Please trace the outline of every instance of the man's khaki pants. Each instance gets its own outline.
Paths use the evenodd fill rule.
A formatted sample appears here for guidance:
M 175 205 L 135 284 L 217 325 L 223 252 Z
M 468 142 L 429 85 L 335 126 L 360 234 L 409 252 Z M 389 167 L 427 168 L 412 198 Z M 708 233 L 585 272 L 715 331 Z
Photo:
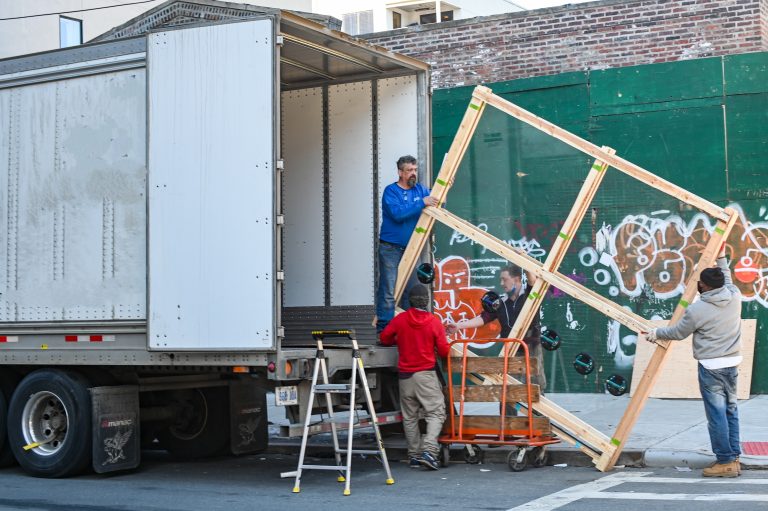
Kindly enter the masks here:
M 410 378 L 399 379 L 400 402 L 409 457 L 419 457 L 424 450 L 437 457 L 439 452 L 439 446 L 437 440 L 445 420 L 445 401 L 440 383 L 434 370 L 415 372 Z M 423 440 L 423 448 L 419 424 L 419 410 L 423 410 L 423 416 L 426 422 L 427 430 Z

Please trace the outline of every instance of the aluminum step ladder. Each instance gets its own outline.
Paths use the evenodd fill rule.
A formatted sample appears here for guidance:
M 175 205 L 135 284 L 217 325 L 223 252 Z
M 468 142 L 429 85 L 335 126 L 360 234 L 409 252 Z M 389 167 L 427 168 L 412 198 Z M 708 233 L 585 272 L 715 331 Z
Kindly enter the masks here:
M 352 454 L 360 454 L 379 455 L 387 476 L 386 484 L 390 485 L 394 483 L 379 429 L 378 422 L 354 330 L 313 331 L 312 335 L 317 343 L 317 349 L 307 410 L 293 492 L 298 494 L 303 470 L 327 470 L 339 472 L 337 482 L 345 482 L 344 496 L 350 495 Z M 328 418 L 323 420 L 330 422 L 336 465 L 322 465 L 308 464 L 304 462 L 311 421 L 312 411 L 316 394 L 325 394 Z M 330 383 L 323 346 L 324 337 L 348 337 L 352 345 L 352 370 L 350 383 Z M 378 449 L 353 449 L 355 418 L 354 410 L 358 377 L 364 392 Z M 340 449 L 336 424 L 342 421 L 334 417 L 332 394 L 346 394 L 350 396 L 350 409 L 348 423 L 348 436 L 346 449 Z M 346 455 L 346 464 L 342 465 L 342 452 Z M 287 477 L 294 475 L 291 471 L 280 475 Z M 322 383 L 317 382 L 322 375 Z

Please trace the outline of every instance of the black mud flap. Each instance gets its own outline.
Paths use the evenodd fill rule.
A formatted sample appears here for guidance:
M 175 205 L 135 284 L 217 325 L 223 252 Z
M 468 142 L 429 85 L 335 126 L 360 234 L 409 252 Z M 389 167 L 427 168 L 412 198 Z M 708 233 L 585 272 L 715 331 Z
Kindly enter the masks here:
M 268 422 L 266 398 L 266 391 L 259 381 L 246 379 L 229 382 L 230 401 L 231 449 L 233 454 L 251 453 L 265 450 L 268 445 Z
M 92 462 L 95 472 L 103 473 L 136 468 L 140 462 L 139 395 L 137 386 L 114 386 L 112 387 L 95 387 L 90 389 L 92 400 L 92 413 L 93 435 Z

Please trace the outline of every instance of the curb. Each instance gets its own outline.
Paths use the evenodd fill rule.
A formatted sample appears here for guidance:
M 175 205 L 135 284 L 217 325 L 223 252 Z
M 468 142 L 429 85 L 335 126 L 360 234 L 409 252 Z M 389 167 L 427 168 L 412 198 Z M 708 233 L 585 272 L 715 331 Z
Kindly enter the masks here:
M 650 448 L 645 450 L 642 461 L 643 466 L 653 468 L 686 467 L 694 469 L 699 469 L 704 468 L 716 461 L 715 456 L 709 452 L 698 450 L 690 450 L 656 449 Z M 742 467 L 749 469 L 768 469 L 768 456 L 757 456 L 741 455 L 740 460 Z
M 652 468 L 664 468 L 687 467 L 693 469 L 702 469 L 715 462 L 715 457 L 711 452 L 701 449 L 637 448 L 624 448 L 615 467 Z M 569 467 L 594 467 L 593 461 L 588 455 L 573 447 L 551 446 L 546 448 L 549 454 L 547 465 L 565 465 Z M 268 452 L 290 455 L 298 455 L 301 442 L 300 438 L 273 437 L 270 438 Z M 312 438 L 307 448 L 307 455 L 315 457 L 332 457 L 333 452 L 330 435 L 317 435 Z M 396 436 L 385 437 L 384 441 L 389 458 L 393 461 L 407 460 L 408 456 L 404 438 Z M 495 448 L 482 447 L 485 463 L 507 463 L 507 457 L 512 448 L 505 446 Z M 739 458 L 744 469 L 768 469 L 768 456 L 758 456 L 743 455 Z M 377 449 L 372 434 L 356 436 L 355 444 L 356 448 Z M 453 444 L 451 450 L 451 462 L 459 462 L 463 461 L 463 447 L 459 444 Z
M 570 467 L 593 467 L 594 463 L 589 456 L 577 449 L 565 447 L 548 447 L 549 458 L 546 465 L 566 465 Z M 291 455 L 298 455 L 300 447 L 300 439 L 271 438 L 267 452 Z M 616 465 L 628 467 L 644 467 L 644 451 L 636 449 L 624 449 Z M 507 447 L 491 448 L 483 447 L 485 463 L 506 464 L 508 455 L 511 449 Z M 332 446 L 324 443 L 316 443 L 307 446 L 307 455 L 314 457 L 332 457 Z M 394 462 L 401 460 L 407 460 L 407 448 L 403 445 L 387 445 L 386 449 L 389 459 Z M 463 449 L 460 445 L 454 444 L 451 449 L 451 462 L 460 462 L 463 458 Z M 354 447 L 365 449 L 369 448 L 376 449 L 375 443 L 361 442 Z

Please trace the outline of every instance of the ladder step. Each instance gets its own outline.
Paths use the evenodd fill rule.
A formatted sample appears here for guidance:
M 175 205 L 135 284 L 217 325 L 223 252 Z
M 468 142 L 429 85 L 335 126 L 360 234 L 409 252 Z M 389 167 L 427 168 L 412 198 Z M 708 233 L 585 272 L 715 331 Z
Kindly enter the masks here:
M 344 424 L 349 425 L 349 417 L 343 417 L 333 416 L 335 417 L 330 417 L 322 419 L 319 423 L 326 424 Z M 358 425 L 361 421 L 356 417 L 353 421 L 353 426 Z
M 327 465 L 304 465 L 304 464 L 299 467 L 303 470 L 313 469 L 318 470 L 324 470 L 343 471 L 347 470 L 345 466 Z
M 314 392 L 335 393 L 347 393 L 351 392 L 351 384 L 316 384 L 313 388 Z
M 354 454 L 366 454 L 373 455 L 380 454 L 380 450 L 369 450 L 357 449 L 353 449 L 350 451 Z M 336 450 L 337 453 L 341 453 L 346 454 L 348 451 L 345 449 L 341 449 Z

